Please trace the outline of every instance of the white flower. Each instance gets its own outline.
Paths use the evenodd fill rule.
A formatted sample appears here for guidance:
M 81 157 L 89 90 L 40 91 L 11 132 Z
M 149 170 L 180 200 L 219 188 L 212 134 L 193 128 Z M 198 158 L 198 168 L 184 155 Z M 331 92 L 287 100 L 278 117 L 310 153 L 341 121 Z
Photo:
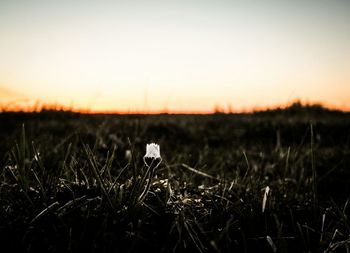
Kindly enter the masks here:
M 160 148 L 158 144 L 152 143 L 146 145 L 146 153 L 144 157 L 143 158 L 144 163 L 148 168 L 143 177 L 142 182 L 143 180 L 143 183 L 148 176 L 148 180 L 146 186 L 143 191 L 138 198 L 139 202 L 140 201 L 141 203 L 148 193 L 151 185 L 152 184 L 152 180 L 154 176 L 154 173 L 156 169 L 160 164 L 162 160 L 161 156 L 160 155 Z
M 161 158 L 160 153 L 160 148 L 158 144 L 152 143 L 151 144 L 147 144 L 146 147 L 146 153 L 144 157 L 145 158 L 150 158 L 159 159 Z

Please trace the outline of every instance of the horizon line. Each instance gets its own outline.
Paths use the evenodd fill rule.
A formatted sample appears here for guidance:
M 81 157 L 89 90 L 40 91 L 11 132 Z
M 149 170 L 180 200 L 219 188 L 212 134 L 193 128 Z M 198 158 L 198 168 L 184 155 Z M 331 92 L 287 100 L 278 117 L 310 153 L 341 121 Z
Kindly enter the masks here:
M 163 114 L 186 115 L 196 114 L 200 115 L 221 114 L 245 114 L 277 110 L 284 110 L 292 107 L 293 106 L 299 106 L 303 108 L 314 107 L 319 107 L 327 110 L 343 112 L 345 113 L 350 112 L 350 107 L 345 106 L 341 107 L 318 102 L 307 102 L 297 99 L 287 103 L 270 106 L 253 106 L 249 108 L 240 109 L 225 109 L 219 106 L 215 106 L 212 110 L 172 110 L 168 109 L 152 110 L 102 110 L 87 108 L 75 108 L 71 106 L 67 106 L 60 104 L 41 104 L 41 105 L 37 103 L 32 106 L 15 106 L 11 108 L 7 108 L 0 104 L 0 113 L 12 112 L 15 113 L 39 113 L 45 111 L 59 111 L 76 113 L 85 114 L 105 114 L 134 115 L 156 115 Z

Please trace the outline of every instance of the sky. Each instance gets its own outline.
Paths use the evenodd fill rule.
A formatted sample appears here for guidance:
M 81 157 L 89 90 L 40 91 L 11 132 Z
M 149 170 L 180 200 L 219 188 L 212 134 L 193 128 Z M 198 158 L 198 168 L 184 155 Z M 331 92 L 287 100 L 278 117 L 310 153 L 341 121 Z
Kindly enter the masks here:
M 284 105 L 297 99 L 310 103 L 320 103 L 332 107 L 350 111 L 350 1 L 330 0 L 307 1 L 247 0 L 183 0 L 97 1 L 3 0 L 0 4 L 0 106 L 14 108 L 19 106 L 32 108 L 34 104 L 57 104 L 77 109 L 88 109 L 92 111 L 153 112 L 161 111 L 174 112 L 211 112 L 216 107 L 241 111 Z

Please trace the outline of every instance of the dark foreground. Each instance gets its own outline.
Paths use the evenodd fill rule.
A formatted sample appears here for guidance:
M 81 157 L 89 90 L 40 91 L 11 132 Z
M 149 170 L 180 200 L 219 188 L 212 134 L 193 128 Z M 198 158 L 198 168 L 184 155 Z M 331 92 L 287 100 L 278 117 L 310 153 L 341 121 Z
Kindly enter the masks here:
M 251 115 L 157 115 L 151 116 L 85 115 L 57 112 L 44 112 L 35 114 L 5 113 L 0 114 L 0 246 L 1 252 L 109 252 L 189 252 L 346 252 L 350 250 L 349 194 L 350 170 L 350 114 L 326 111 L 318 108 L 291 108 L 287 110 L 258 113 Z M 146 143 L 159 142 L 163 160 L 152 177 L 143 163 Z M 144 192 L 150 179 L 149 191 Z M 267 202 L 263 208 L 264 194 Z M 266 194 L 266 186 L 271 190 Z

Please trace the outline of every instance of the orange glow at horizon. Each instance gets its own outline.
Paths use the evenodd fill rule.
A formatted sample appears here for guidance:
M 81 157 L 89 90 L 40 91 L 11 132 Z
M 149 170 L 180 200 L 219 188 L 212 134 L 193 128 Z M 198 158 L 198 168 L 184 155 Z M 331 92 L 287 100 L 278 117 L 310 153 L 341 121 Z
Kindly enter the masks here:
M 84 4 L 63 0 L 59 2 L 36 0 L 31 3 L 23 0 L 17 0 L 0 4 L 0 110 L 33 110 L 49 105 L 87 112 L 127 112 L 212 113 L 218 107 L 223 111 L 244 112 L 287 105 L 298 99 L 306 103 L 319 103 L 333 109 L 350 111 L 350 2 L 279 3 L 256 1 L 249 3 L 242 1 L 233 2 L 224 0 L 212 1 L 167 1 L 151 0 L 147 4 L 142 1 L 131 3 L 124 1 L 88 1 Z
M 88 114 L 202 114 L 225 113 L 250 113 L 259 111 L 279 109 L 287 108 L 295 103 L 299 103 L 303 106 L 315 106 L 313 105 L 321 106 L 326 109 L 335 110 L 346 112 L 350 112 L 350 107 L 344 106 L 335 106 L 331 104 L 316 102 L 302 101 L 298 99 L 282 104 L 278 104 L 267 106 L 257 106 L 246 108 L 234 108 L 230 105 L 226 106 L 223 106 L 219 104 L 214 105 L 211 109 L 205 110 L 201 109 L 197 110 L 170 110 L 166 108 L 154 110 L 145 109 L 135 110 L 119 110 L 111 109 L 109 110 L 104 108 L 100 109 L 77 107 L 72 104 L 68 105 L 53 103 L 55 104 L 47 104 L 37 101 L 34 103 L 30 103 L 33 101 L 27 100 L 18 101 L 18 103 L 11 103 L 0 105 L 0 112 L 39 112 L 47 110 L 62 111 L 79 113 Z

